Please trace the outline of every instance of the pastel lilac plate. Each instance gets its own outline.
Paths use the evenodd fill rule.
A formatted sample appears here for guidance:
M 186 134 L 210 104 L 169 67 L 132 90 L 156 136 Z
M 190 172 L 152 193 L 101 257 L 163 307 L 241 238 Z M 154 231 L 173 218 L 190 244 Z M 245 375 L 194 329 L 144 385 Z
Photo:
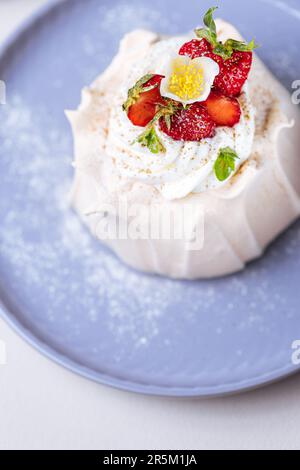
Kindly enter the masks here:
M 7 104 L 0 107 L 1 124 L 0 129 L 0 296 L 3 316 L 27 341 L 56 362 L 90 379 L 119 388 L 143 393 L 173 396 L 213 396 L 246 390 L 280 379 L 299 370 L 292 362 L 292 342 L 300 337 L 299 285 L 300 269 L 300 223 L 296 224 L 274 243 L 262 259 L 252 264 L 242 273 L 221 279 L 201 282 L 179 282 L 143 275 L 128 269 L 109 251 L 91 237 L 68 206 L 67 198 L 72 179 L 72 138 L 63 110 L 75 108 L 79 101 L 81 88 L 93 80 L 110 62 L 124 33 L 138 27 L 153 28 L 169 35 L 189 30 L 201 21 L 203 12 L 211 5 L 211 1 L 139 0 L 68 0 L 51 3 L 28 21 L 7 41 L 0 53 L 0 77 L 7 84 Z M 299 37 L 300 17 L 299 2 L 259 0 L 241 3 L 222 0 L 220 15 L 234 22 L 250 40 L 254 35 L 261 46 L 260 55 L 290 91 L 291 83 L 300 77 L 300 66 L 297 41 Z M 286 36 L 295 41 L 282 41 Z

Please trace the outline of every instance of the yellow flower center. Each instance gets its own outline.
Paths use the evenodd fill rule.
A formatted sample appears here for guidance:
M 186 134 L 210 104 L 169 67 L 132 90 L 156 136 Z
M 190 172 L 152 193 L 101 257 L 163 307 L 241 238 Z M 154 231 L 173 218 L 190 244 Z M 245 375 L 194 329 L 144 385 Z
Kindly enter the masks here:
M 194 61 L 186 62 L 180 58 L 173 59 L 172 68 L 172 72 L 169 81 L 168 86 L 169 92 L 177 96 L 182 100 L 187 101 L 195 99 L 201 95 L 204 90 L 205 84 L 204 75 L 204 71 L 202 67 Z

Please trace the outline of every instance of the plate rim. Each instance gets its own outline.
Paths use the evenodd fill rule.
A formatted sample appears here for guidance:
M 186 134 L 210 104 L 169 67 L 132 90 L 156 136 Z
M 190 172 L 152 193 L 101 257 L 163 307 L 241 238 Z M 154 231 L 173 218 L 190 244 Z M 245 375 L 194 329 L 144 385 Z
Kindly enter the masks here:
M 258 389 L 272 384 L 297 374 L 300 370 L 300 366 L 288 365 L 249 379 L 212 386 L 180 387 L 154 385 L 150 383 L 148 384 L 132 380 L 128 380 L 102 373 L 82 365 L 43 341 L 34 333 L 25 326 L 22 322 L 4 302 L 0 297 L 0 317 L 28 344 L 34 349 L 50 360 L 73 373 L 91 381 L 117 389 L 149 396 L 154 396 L 180 398 L 213 398 L 234 395 Z M 48 0 L 44 5 L 40 7 L 18 25 L 7 37 L 0 46 L 0 63 L 3 61 L 10 50 L 21 38 L 23 34 L 30 30 L 34 25 L 45 18 L 56 8 L 61 6 L 70 2 L 70 0 Z
M 178 398 L 214 398 L 239 394 L 258 389 L 270 385 L 279 381 L 297 374 L 300 370 L 300 367 L 291 365 L 279 368 L 274 370 L 249 379 L 212 386 L 179 387 L 148 384 L 136 381 L 123 379 L 112 375 L 102 373 L 81 365 L 74 360 L 63 354 L 42 340 L 22 323 L 0 299 L 0 317 L 28 344 L 47 358 L 64 368 L 80 376 L 99 384 L 109 386 L 115 389 L 151 396 L 169 397 Z

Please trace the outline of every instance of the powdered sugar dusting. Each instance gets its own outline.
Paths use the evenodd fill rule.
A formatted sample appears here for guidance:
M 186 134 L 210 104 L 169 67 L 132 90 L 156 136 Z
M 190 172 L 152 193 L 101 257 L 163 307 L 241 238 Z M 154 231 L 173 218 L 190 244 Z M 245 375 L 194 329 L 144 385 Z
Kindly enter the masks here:
M 70 136 L 57 130 L 53 122 L 49 121 L 44 110 L 40 110 L 39 116 L 34 116 L 19 97 L 15 97 L 11 106 L 6 106 L 4 124 L 1 130 L 1 155 L 4 168 L 5 191 L 11 186 L 10 201 L 2 197 L 0 201 L 2 224 L 0 244 L 2 264 L 9 273 L 10 287 L 21 292 L 22 302 L 38 306 L 42 297 L 47 299 L 44 311 L 38 313 L 46 318 L 35 318 L 40 322 L 46 321 L 53 324 L 53 333 L 67 325 L 70 329 L 70 339 L 83 334 L 85 329 L 95 325 L 94 334 L 100 338 L 104 327 L 117 345 L 129 341 L 134 349 L 147 348 L 164 332 L 164 348 L 170 348 L 170 340 L 166 326 L 171 327 L 180 336 L 181 322 L 199 326 L 202 331 L 201 322 L 205 324 L 208 332 L 213 326 L 213 315 L 218 314 L 220 324 L 214 332 L 219 336 L 227 335 L 230 324 L 234 320 L 234 329 L 241 333 L 253 328 L 265 335 L 273 329 L 272 315 L 280 308 L 283 312 L 288 300 L 282 293 L 274 292 L 265 267 L 250 268 L 246 274 L 212 282 L 194 283 L 184 283 L 142 275 L 130 270 L 98 242 L 94 241 L 68 206 L 68 195 L 72 180 L 70 146 Z M 287 256 L 292 257 L 300 246 L 300 232 L 297 227 L 285 247 Z M 36 126 L 38 121 L 47 122 L 46 136 Z M 89 353 L 95 356 L 100 350 L 94 344 Z M 120 351 L 114 355 L 116 363 L 122 359 Z M 275 250 L 269 261 L 279 256 Z M 295 312 L 289 311 L 287 317 L 292 319 Z M 255 283 L 256 278 L 264 279 L 259 284 Z
M 151 288 L 161 282 L 130 271 L 105 249 L 100 246 L 96 248 L 89 234 L 82 226 L 77 217 L 68 207 L 68 195 L 71 185 L 70 171 L 71 155 L 67 154 L 69 141 L 68 136 L 58 134 L 56 130 L 48 125 L 47 139 L 35 131 L 35 121 L 28 108 L 15 96 L 12 106 L 5 109 L 5 124 L 1 130 L 2 140 L 1 151 L 5 161 L 8 180 L 13 179 L 19 191 L 13 192 L 10 204 L 2 199 L 1 208 L 5 213 L 1 237 L 1 256 L 10 264 L 16 277 L 15 287 L 21 280 L 24 288 L 33 290 L 39 288 L 49 295 L 50 302 L 45 313 L 53 322 L 57 321 L 57 314 L 64 316 L 64 312 L 57 312 L 57 307 L 63 303 L 67 321 L 70 316 L 72 298 L 67 295 L 80 295 L 83 287 L 85 295 L 80 299 L 82 314 L 86 316 L 88 321 L 96 322 L 104 305 L 108 315 L 108 327 L 116 337 L 130 334 L 137 344 L 145 345 L 158 331 L 157 320 L 177 297 L 175 283 L 165 280 L 163 289 L 157 289 L 151 292 Z M 69 282 L 72 275 L 71 267 L 78 260 L 82 270 L 80 278 Z M 10 159 L 11 149 L 18 150 L 17 157 Z M 25 199 L 22 208 L 12 208 L 19 204 L 21 199 Z M 68 282 L 68 292 L 64 292 L 63 282 Z M 51 237 L 47 237 L 47 230 L 51 231 Z M 142 341 L 140 335 L 139 326 L 142 331 Z
M 96 0 L 90 3 L 91 8 L 84 7 L 72 17 L 72 27 L 68 22 L 80 1 L 68 13 L 68 18 L 62 16 L 61 27 L 49 25 L 50 33 L 63 40 L 60 54 L 46 47 L 48 35 L 37 37 L 29 52 L 22 50 L 18 58 L 18 74 L 9 85 L 9 105 L 1 107 L 0 146 L 1 183 L 0 188 L 0 290 L 5 301 L 14 300 L 13 313 L 44 341 L 85 366 L 120 377 L 144 380 L 160 383 L 194 385 L 217 382 L 219 374 L 223 384 L 229 376 L 256 373 L 260 362 L 281 366 L 289 361 L 291 333 L 296 335 L 299 304 L 298 296 L 300 229 L 297 224 L 280 244 L 276 244 L 263 260 L 249 267 L 244 273 L 224 279 L 197 283 L 183 283 L 145 276 L 128 269 L 86 231 L 68 205 L 68 196 L 72 180 L 72 145 L 70 131 L 64 123 L 61 99 L 66 96 L 71 101 L 64 63 L 69 60 L 67 66 L 80 96 L 80 82 L 87 84 L 108 64 L 122 34 L 137 27 L 153 28 L 166 33 L 182 29 L 182 18 L 176 18 L 177 13 L 169 10 L 167 14 L 157 13 L 159 3 L 163 12 L 164 2 L 152 1 L 151 9 L 133 6 L 136 2 L 112 2 L 106 7 Z M 32 83 L 33 73 L 36 79 L 46 50 L 47 61 L 56 60 L 55 75 L 50 84 L 48 96 L 42 95 L 41 82 Z M 51 115 L 45 104 L 39 105 L 37 98 L 28 103 L 17 94 L 12 96 L 14 88 L 31 97 L 29 81 L 42 102 L 57 102 L 56 111 Z M 111 31 L 109 36 L 112 46 L 107 53 L 102 34 L 112 26 L 119 29 Z M 77 55 L 71 56 L 75 49 L 80 52 L 80 66 L 74 66 Z M 200 373 L 208 379 L 199 382 Z M 45 72 L 51 74 L 51 66 Z

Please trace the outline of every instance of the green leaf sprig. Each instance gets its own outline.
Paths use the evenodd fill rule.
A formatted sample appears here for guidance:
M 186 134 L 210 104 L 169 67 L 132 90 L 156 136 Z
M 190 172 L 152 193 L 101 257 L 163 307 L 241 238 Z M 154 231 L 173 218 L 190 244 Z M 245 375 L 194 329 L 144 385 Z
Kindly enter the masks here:
M 217 160 L 214 165 L 214 171 L 216 176 L 218 180 L 222 182 L 229 178 L 230 175 L 234 172 L 236 168 L 235 164 L 237 159 L 239 158 L 235 151 L 228 147 L 220 149 Z
M 135 142 L 136 142 L 149 149 L 151 153 L 156 154 L 161 153 L 165 153 L 166 151 L 165 147 L 164 146 L 158 136 L 154 126 L 150 126 L 141 134 Z
M 157 133 L 155 128 L 155 124 L 162 118 L 164 119 L 169 130 L 171 128 L 172 120 L 172 116 L 176 113 L 180 106 L 179 104 L 169 99 L 165 99 L 165 105 L 159 104 L 158 105 L 157 111 L 154 117 L 147 127 L 147 129 L 132 143 L 139 143 L 143 146 L 147 147 L 150 151 L 150 152 L 155 154 L 160 153 L 165 153 L 166 150 Z
M 165 99 L 165 103 L 164 105 L 160 104 L 158 106 L 157 111 L 155 115 L 150 124 L 151 125 L 155 125 L 162 117 L 165 121 L 168 129 L 170 130 L 171 126 L 171 119 L 174 114 L 180 109 L 181 105 L 181 104 L 170 99 L 166 98 Z
M 204 17 L 203 21 L 206 28 L 200 28 L 195 30 L 195 33 L 198 38 L 205 38 L 213 47 L 213 52 L 217 55 L 221 56 L 225 60 L 230 59 L 235 51 L 246 52 L 251 52 L 259 46 L 253 40 L 249 43 L 244 42 L 231 39 L 228 39 L 224 44 L 218 40 L 217 35 L 216 25 L 213 16 L 214 12 L 219 8 L 217 7 L 211 7 L 207 12 Z

